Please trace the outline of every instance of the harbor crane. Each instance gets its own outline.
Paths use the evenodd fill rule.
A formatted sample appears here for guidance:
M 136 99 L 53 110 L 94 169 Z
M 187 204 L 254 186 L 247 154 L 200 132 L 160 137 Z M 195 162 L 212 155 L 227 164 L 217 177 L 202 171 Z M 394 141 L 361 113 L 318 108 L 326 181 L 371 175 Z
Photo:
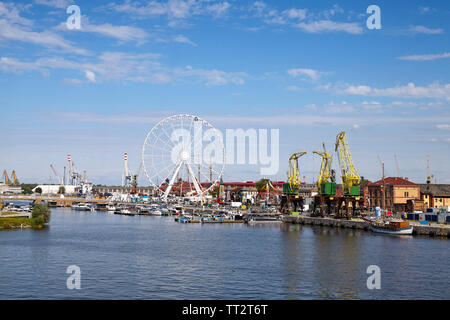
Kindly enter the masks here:
M 313 153 L 318 155 L 322 158 L 320 171 L 317 180 L 317 185 L 319 190 L 321 194 L 330 194 L 331 190 L 327 192 L 326 188 L 328 183 L 334 183 L 335 187 L 335 180 L 331 170 L 332 156 L 327 151 L 325 147 L 325 143 L 322 143 L 323 147 L 323 151 L 314 150 Z M 335 188 L 333 193 L 335 195 Z
M 321 165 L 318 177 L 316 182 L 318 189 L 319 193 L 314 199 L 314 214 L 316 214 L 316 209 L 320 208 L 320 214 L 323 218 L 326 212 L 329 216 L 331 212 L 331 204 L 333 201 L 336 193 L 336 189 L 335 172 L 331 168 L 332 161 L 332 157 L 330 153 L 326 150 L 324 141 L 322 144 L 323 148 L 323 151 L 314 150 L 313 153 L 321 157 L 322 158 Z
M 337 135 L 336 139 L 335 148 L 335 152 L 338 152 L 338 157 L 341 174 L 342 186 L 344 195 L 351 196 L 360 196 L 360 189 L 359 185 L 361 180 L 354 166 L 351 155 L 347 140 L 345 131 L 343 131 Z
M 11 182 L 8 175 L 6 170 L 4 170 L 2 175 L 2 179 L 3 179 L 5 184 L 8 185 L 12 184 L 11 183 Z
M 83 182 L 83 178 L 82 175 L 76 172 L 75 165 L 71 158 L 71 155 L 68 155 L 67 158 L 69 165 L 69 180 L 71 185 L 79 185 Z
M 283 184 L 283 194 L 280 205 L 280 211 L 284 214 L 289 214 L 293 211 L 297 211 L 297 209 L 303 212 L 303 196 L 300 195 L 301 179 L 299 162 L 299 158 L 308 153 L 304 151 L 300 151 L 292 154 L 289 158 L 289 169 L 287 178 L 289 182 Z
M 16 173 L 14 169 L 11 174 L 11 179 L 8 175 L 7 171 L 5 170 L 4 170 L 2 175 L 2 179 L 3 179 L 5 184 L 7 185 L 11 185 L 15 186 L 19 185 L 19 181 L 16 175 Z
M 296 152 L 291 155 L 289 159 L 289 170 L 288 175 L 289 185 L 291 192 L 293 192 L 301 186 L 300 171 L 299 162 L 298 164 L 298 159 L 304 155 L 308 153 L 304 151 L 299 151 L 301 152 Z
M 357 202 L 361 210 L 364 200 L 360 198 L 360 185 L 361 179 L 354 166 L 347 140 L 345 131 L 342 131 L 336 136 L 335 151 L 338 155 L 341 176 L 343 196 L 337 199 L 337 213 L 338 217 L 342 217 L 341 206 L 344 205 L 344 213 L 349 220 L 355 213 Z M 352 203 L 352 214 L 349 213 L 349 204 Z
M 136 174 L 133 174 L 129 167 L 128 160 L 128 155 L 126 152 L 124 155 L 124 173 L 122 177 L 122 187 L 131 186 L 132 188 L 132 193 L 136 193 L 136 188 L 138 184 L 138 179 L 142 170 L 143 163 L 141 162 L 139 166 L 138 170 Z
M 53 165 L 54 164 L 50 164 L 50 167 L 53 173 L 57 179 L 57 181 L 59 181 L 62 186 L 64 183 L 63 179 L 61 178 L 60 177 L 57 172 Z

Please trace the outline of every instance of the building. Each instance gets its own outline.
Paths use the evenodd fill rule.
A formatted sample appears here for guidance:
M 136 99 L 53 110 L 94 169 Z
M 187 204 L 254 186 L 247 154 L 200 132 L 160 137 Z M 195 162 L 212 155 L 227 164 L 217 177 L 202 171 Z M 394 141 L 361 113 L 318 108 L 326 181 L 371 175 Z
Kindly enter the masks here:
M 126 187 L 118 186 L 93 186 L 92 188 L 92 192 L 97 195 L 102 194 L 126 193 L 130 193 L 134 190 L 133 189 L 132 187 L 124 186 Z M 157 193 L 154 187 L 149 186 L 147 187 L 142 187 L 138 186 L 135 190 L 137 194 L 156 195 Z
M 421 199 L 424 201 L 426 208 L 435 208 L 437 209 L 442 206 L 450 206 L 450 184 L 419 184 L 420 188 Z
M 406 177 L 405 179 L 398 177 L 388 177 L 384 179 L 384 189 L 383 186 L 383 180 L 376 181 L 368 185 L 369 207 L 372 208 L 381 207 L 381 208 L 396 212 L 407 212 L 407 204 L 408 200 L 420 200 L 420 186 L 410 181 Z M 383 191 L 384 193 L 384 204 L 383 201 Z
M 31 190 L 35 193 L 38 188 L 42 189 L 42 194 L 54 195 L 59 194 L 60 188 L 63 187 L 64 189 L 64 194 L 68 195 L 77 193 L 80 187 L 79 186 L 67 185 L 61 186 L 63 185 L 38 185 L 33 189 Z
M 22 188 L 19 186 L 12 186 L 5 184 L 0 184 L 0 194 L 18 194 L 22 193 Z

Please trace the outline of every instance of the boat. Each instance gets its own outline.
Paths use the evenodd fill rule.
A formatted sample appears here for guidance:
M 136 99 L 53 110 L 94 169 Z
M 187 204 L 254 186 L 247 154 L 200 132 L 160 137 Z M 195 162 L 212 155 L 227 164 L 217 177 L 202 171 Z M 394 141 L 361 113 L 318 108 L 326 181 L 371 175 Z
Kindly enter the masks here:
M 370 229 L 374 232 L 387 234 L 398 235 L 411 235 L 413 232 L 413 226 L 410 225 L 409 222 L 397 219 L 381 219 L 369 222 Z
M 106 207 L 107 211 L 111 213 L 114 213 L 116 210 L 116 206 L 113 204 L 108 204 Z
M 280 217 L 278 216 L 260 215 L 254 215 L 245 220 L 245 222 L 249 224 L 260 223 L 281 223 L 282 221 Z
M 153 215 L 157 216 L 161 216 L 162 214 L 160 210 L 154 210 L 150 211 L 150 214 Z
M 72 205 L 72 209 L 78 211 L 91 211 L 91 208 L 89 204 L 85 203 L 77 203 Z

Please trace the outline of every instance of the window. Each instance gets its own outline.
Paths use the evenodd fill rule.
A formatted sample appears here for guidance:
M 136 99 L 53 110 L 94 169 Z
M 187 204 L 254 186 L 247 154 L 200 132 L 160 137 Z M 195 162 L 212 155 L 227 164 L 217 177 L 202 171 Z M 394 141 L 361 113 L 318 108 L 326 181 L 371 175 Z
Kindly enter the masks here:
M 404 196 L 407 197 L 409 197 L 409 192 L 404 192 Z

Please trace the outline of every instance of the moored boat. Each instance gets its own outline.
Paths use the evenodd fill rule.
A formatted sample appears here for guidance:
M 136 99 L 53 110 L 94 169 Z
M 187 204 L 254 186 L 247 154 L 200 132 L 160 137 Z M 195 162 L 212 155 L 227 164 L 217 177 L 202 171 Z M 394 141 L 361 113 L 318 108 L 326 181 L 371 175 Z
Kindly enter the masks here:
M 369 222 L 370 229 L 374 232 L 381 233 L 396 235 L 411 235 L 413 232 L 413 227 L 406 221 L 395 219 L 387 219 L 383 220 L 378 220 Z

